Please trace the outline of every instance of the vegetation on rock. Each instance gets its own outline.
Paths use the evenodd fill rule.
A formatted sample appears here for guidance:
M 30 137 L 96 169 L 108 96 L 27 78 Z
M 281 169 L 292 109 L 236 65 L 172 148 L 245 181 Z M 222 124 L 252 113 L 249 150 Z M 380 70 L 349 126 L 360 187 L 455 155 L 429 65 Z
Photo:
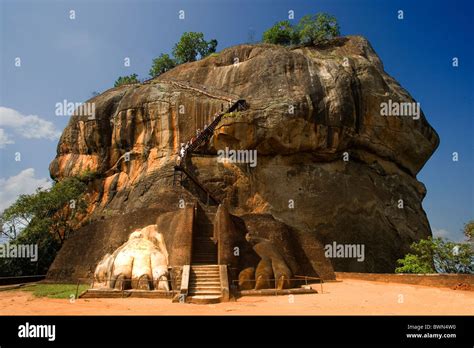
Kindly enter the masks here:
M 114 86 L 115 87 L 128 84 L 139 83 L 138 75 L 136 74 L 132 74 L 128 76 L 121 76 L 115 81 Z
M 263 33 L 263 42 L 268 43 L 281 45 L 302 44 L 318 44 L 340 35 L 340 30 L 337 20 L 334 16 L 324 13 L 319 13 L 315 15 L 307 15 L 301 18 L 299 22 L 296 26 L 292 26 L 288 20 L 278 22 L 273 26 Z
M 168 54 L 161 54 L 160 56 L 154 59 L 153 58 L 152 66 L 148 74 L 152 77 L 156 77 L 169 70 L 175 67 L 177 65 L 176 64 L 175 60 L 171 58 Z
M 283 45 L 289 45 L 294 43 L 298 43 L 299 38 L 297 33 L 293 27 L 288 20 L 278 22 L 273 26 L 263 33 L 263 42 L 268 43 Z
M 178 43 L 176 43 L 173 49 L 173 54 L 177 63 L 182 64 L 188 62 L 192 62 L 197 60 L 198 56 L 202 58 L 206 57 L 210 54 L 215 52 L 218 42 L 214 39 L 207 41 L 204 38 L 204 34 L 200 32 L 185 32 L 181 37 Z

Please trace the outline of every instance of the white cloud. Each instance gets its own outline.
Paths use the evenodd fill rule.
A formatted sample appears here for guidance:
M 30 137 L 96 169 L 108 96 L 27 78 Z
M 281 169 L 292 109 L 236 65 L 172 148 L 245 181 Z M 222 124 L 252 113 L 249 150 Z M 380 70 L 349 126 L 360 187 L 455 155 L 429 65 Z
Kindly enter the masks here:
M 444 229 L 441 229 L 433 228 L 432 233 L 434 237 L 450 238 L 451 234 L 450 232 Z
M 6 144 L 12 144 L 15 142 L 10 138 L 9 134 L 6 133 L 4 129 L 0 128 L 0 148 L 4 148 Z
M 27 139 L 46 139 L 53 140 L 58 139 L 61 133 L 52 122 L 44 120 L 36 115 L 24 115 L 13 109 L 0 106 L 0 127 L 10 128 L 15 133 Z M 3 133 L 8 138 L 8 134 Z
M 18 174 L 10 177 L 6 179 L 4 178 L 0 178 L 0 212 L 11 205 L 17 199 L 20 194 L 30 194 L 35 192 L 38 187 L 47 188 L 51 187 L 51 182 L 46 178 L 35 178 L 35 171 L 33 168 L 29 168 L 22 171 Z

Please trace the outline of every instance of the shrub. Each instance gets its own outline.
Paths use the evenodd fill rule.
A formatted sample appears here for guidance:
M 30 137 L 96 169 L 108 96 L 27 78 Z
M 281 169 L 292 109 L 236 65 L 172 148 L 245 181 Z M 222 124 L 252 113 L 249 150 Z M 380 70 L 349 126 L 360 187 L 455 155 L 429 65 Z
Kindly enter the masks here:
M 139 83 L 138 77 L 137 74 L 132 74 L 128 76 L 121 76 L 115 81 L 114 86 L 115 87 L 128 84 Z

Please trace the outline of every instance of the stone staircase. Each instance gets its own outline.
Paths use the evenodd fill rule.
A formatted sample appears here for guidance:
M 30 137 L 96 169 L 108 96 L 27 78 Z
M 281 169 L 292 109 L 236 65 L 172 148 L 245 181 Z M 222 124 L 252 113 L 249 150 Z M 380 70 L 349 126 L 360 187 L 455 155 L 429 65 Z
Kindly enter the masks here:
M 227 265 L 218 265 L 217 246 L 213 238 L 214 226 L 214 222 L 219 202 L 205 186 L 199 181 L 190 168 L 188 169 L 186 163 L 190 156 L 189 155 L 195 151 L 212 137 L 216 127 L 226 112 L 229 113 L 239 110 L 244 110 L 247 106 L 245 100 L 239 99 L 234 101 L 227 111 L 216 115 L 213 120 L 188 146 L 183 154 L 179 164 L 174 167 L 173 185 L 183 185 L 184 175 L 188 178 L 200 189 L 204 192 L 207 198 L 205 203 L 205 207 L 199 207 L 193 230 L 191 261 L 191 265 L 185 265 L 182 277 L 177 285 L 179 286 L 181 296 L 186 294 L 186 302 L 197 303 L 214 303 L 229 300 L 229 290 L 227 270 Z
M 192 265 L 191 268 L 189 280 L 188 295 L 188 302 L 195 303 L 214 303 L 221 302 L 223 296 L 222 292 L 220 274 L 219 265 L 213 264 L 207 265 Z
M 220 302 L 224 299 L 222 277 L 227 277 L 226 271 L 221 270 L 221 266 L 217 264 L 217 246 L 213 239 L 213 223 L 216 215 L 217 207 L 213 206 L 199 207 L 194 230 L 190 271 L 187 298 L 187 302 L 196 303 L 215 303 Z
M 217 246 L 213 240 L 213 223 L 216 215 L 217 207 L 213 206 L 209 206 L 199 209 L 193 234 L 192 249 L 192 257 L 191 259 L 192 265 L 200 265 L 217 264 Z

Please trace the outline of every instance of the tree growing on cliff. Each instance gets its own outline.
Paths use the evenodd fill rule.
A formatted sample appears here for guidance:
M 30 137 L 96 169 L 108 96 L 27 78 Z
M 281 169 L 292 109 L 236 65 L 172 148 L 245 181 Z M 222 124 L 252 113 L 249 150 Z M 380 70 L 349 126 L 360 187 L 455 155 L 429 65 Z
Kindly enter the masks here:
M 466 243 L 457 243 L 437 237 L 438 238 L 430 238 L 414 242 L 411 246 L 412 253 L 407 254 L 404 258 L 396 261 L 400 266 L 394 271 L 397 273 L 474 273 L 473 254 L 470 245 Z
M 306 15 L 301 18 L 296 28 L 296 32 L 298 36 L 298 41 L 303 44 L 317 44 L 338 36 L 340 35 L 340 29 L 336 18 L 333 16 L 326 13 L 319 13 L 315 15 Z
M 83 199 L 83 194 L 86 189 L 86 185 L 81 178 L 72 177 L 56 183 L 48 190 L 40 188 L 34 193 L 29 195 L 21 195 L 11 206 L 4 210 L 0 217 L 0 223 L 2 231 L 7 238 L 10 245 L 38 245 L 38 259 L 36 263 L 32 263 L 30 259 L 20 258 L 0 258 L 0 275 L 9 276 L 44 274 L 48 269 L 62 244 L 74 228 L 76 217 L 85 211 L 86 205 Z
M 288 20 L 278 22 L 266 31 L 263 34 L 263 42 L 268 43 L 282 45 L 289 45 L 293 43 L 298 43 L 298 34 Z
M 207 41 L 204 38 L 204 34 L 200 32 L 185 32 L 181 37 L 178 43 L 176 43 L 173 49 L 173 55 L 178 65 L 179 64 L 196 61 L 199 55 L 202 59 L 203 58 L 216 51 L 216 49 L 218 42 L 214 39 Z
M 319 13 L 315 15 L 307 15 L 301 18 L 296 26 L 292 26 L 288 20 L 278 22 L 263 34 L 263 42 L 282 45 L 301 44 L 317 44 L 340 35 L 340 30 L 337 20 L 334 16 L 324 13 Z
M 115 87 L 116 87 L 127 84 L 139 83 L 138 75 L 136 74 L 130 74 L 132 75 L 125 76 L 121 76 L 115 81 L 114 86 Z
M 168 54 L 162 54 L 158 57 L 152 60 L 152 66 L 148 74 L 152 77 L 156 77 L 169 70 L 175 67 L 177 65 L 176 64 L 175 60 L 171 58 Z

